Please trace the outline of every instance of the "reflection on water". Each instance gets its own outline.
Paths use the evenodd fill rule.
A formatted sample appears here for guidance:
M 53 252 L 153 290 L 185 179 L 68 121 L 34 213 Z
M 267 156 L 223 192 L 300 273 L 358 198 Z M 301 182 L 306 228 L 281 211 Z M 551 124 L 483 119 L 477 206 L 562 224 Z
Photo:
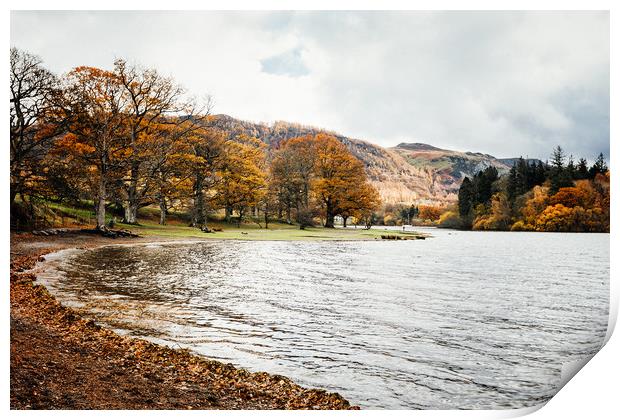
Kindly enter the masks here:
M 597 351 L 605 335 L 609 308 L 609 234 L 558 234 L 461 232 L 437 230 L 427 241 L 327 242 L 254 242 L 230 241 L 152 246 L 112 247 L 69 253 L 49 261 L 43 280 L 61 301 L 122 332 L 181 347 L 255 371 L 261 370 L 286 375 L 303 385 L 333 390 L 365 408 L 497 408 L 530 406 L 544 401 L 554 395 L 563 362 L 580 359 Z

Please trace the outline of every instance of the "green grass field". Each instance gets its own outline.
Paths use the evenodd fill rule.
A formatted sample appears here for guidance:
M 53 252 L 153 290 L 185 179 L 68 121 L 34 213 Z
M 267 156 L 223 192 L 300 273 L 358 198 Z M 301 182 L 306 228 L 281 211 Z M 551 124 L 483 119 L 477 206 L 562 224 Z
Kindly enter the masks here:
M 147 207 L 139 210 L 139 225 L 129 225 L 117 222 L 114 227 L 120 229 L 126 229 L 145 237 L 155 237 L 170 238 L 242 240 L 271 240 L 282 241 L 286 240 L 307 241 L 337 240 L 341 241 L 354 240 L 378 240 L 383 235 L 396 235 L 410 239 L 414 239 L 421 234 L 414 232 L 405 232 L 382 229 L 372 229 L 368 230 L 361 227 L 354 229 L 346 229 L 340 228 L 330 229 L 319 227 L 300 229 L 298 225 L 293 225 L 277 222 L 270 222 L 268 230 L 264 228 L 264 221 L 261 220 L 261 225 L 249 219 L 239 227 L 235 224 L 229 224 L 224 221 L 212 220 L 207 225 L 212 229 L 221 229 L 221 232 L 205 233 L 197 228 L 187 226 L 187 217 L 182 214 L 171 214 L 168 218 L 168 224 L 164 226 L 159 225 L 159 209 Z M 46 215 L 53 227 L 93 227 L 95 222 L 95 215 L 92 209 L 92 203 L 84 202 L 79 208 L 56 203 L 48 202 L 44 204 Z M 105 218 L 109 222 L 113 217 L 109 212 Z M 121 219 L 117 216 L 115 220 Z
M 354 229 L 344 229 L 340 228 L 330 229 L 319 227 L 307 228 L 303 230 L 297 226 L 278 223 L 269 223 L 269 229 L 261 228 L 256 224 L 242 224 L 239 228 L 234 225 L 218 222 L 210 223 L 209 228 L 221 228 L 223 232 L 205 233 L 196 228 L 178 225 L 170 225 L 162 226 L 158 224 L 144 223 L 138 226 L 119 223 L 117 227 L 126 229 L 144 236 L 150 236 L 182 238 L 253 240 L 286 240 L 307 241 L 338 240 L 342 241 L 351 240 L 372 240 L 381 239 L 381 235 L 394 234 L 412 239 L 420 234 L 413 232 L 399 232 L 376 229 L 367 230 L 362 228 Z

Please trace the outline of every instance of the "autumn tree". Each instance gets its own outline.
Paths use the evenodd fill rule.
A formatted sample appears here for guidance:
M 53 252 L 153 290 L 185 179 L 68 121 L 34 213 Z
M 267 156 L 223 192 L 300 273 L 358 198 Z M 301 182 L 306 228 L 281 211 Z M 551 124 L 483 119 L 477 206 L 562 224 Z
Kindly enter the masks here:
M 202 129 L 194 131 L 185 137 L 185 151 L 180 157 L 185 166 L 190 173 L 192 190 L 191 195 L 192 202 L 191 209 L 191 227 L 207 227 L 207 211 L 211 202 L 214 198 L 214 189 L 219 179 L 219 171 L 225 158 L 225 150 L 226 132 L 210 127 L 203 127 Z
M 166 121 L 157 126 L 147 137 L 149 148 L 149 155 L 145 163 L 145 182 L 153 183 L 153 187 L 147 187 L 153 201 L 157 203 L 160 211 L 160 217 L 159 224 L 165 225 L 167 220 L 167 214 L 173 207 L 175 202 L 179 202 L 191 196 L 191 173 L 190 164 L 187 160 L 188 152 L 187 138 L 195 131 L 199 129 L 198 126 L 188 121 L 181 123 L 174 121 Z
M 438 226 L 443 228 L 460 229 L 465 228 L 463 221 L 458 212 L 458 209 L 454 207 L 450 207 L 444 211 L 440 217 L 438 222 Z
M 347 227 L 347 219 L 354 217 L 359 220 L 363 219 L 365 215 L 373 212 L 379 207 L 381 200 L 378 192 L 365 178 L 358 182 L 354 183 L 351 187 L 346 190 L 339 205 L 339 214 L 343 220 L 343 227 Z
M 266 193 L 266 175 L 263 164 L 265 157 L 264 150 L 265 144 L 258 139 L 247 136 L 240 136 L 234 139 L 227 140 L 224 144 L 224 152 L 226 157 L 223 161 L 218 171 L 218 182 L 215 187 L 217 194 L 217 202 L 225 208 L 227 220 L 229 220 L 235 210 L 238 214 L 237 224 L 240 224 L 248 207 L 256 207 Z
M 545 186 L 535 186 L 527 195 L 527 200 L 521 209 L 523 230 L 534 230 L 538 216 L 549 204 L 549 188 Z
M 419 218 L 425 220 L 435 221 L 439 220 L 440 216 L 441 216 L 445 209 L 442 207 L 431 205 L 419 205 Z
M 510 202 L 506 194 L 502 192 L 497 192 L 492 197 L 489 212 L 479 217 L 474 221 L 473 228 L 475 230 L 506 230 L 510 228 L 512 224 L 512 212 Z
M 124 122 L 122 113 L 125 103 L 122 87 L 116 75 L 110 72 L 91 67 L 77 67 L 66 76 L 63 103 L 62 107 L 68 120 L 67 134 L 56 142 L 57 149 L 63 150 L 81 162 L 83 166 L 92 168 L 96 184 L 93 194 L 96 204 L 96 229 L 105 229 L 105 208 L 109 184 L 114 175 L 119 177 L 127 157 L 127 146 Z
M 571 156 L 566 160 L 565 154 L 562 148 L 558 146 L 554 150 L 550 167 L 545 168 L 546 179 L 545 186 L 536 186 L 517 200 L 514 204 L 516 221 L 512 226 L 512 230 L 564 231 L 587 232 L 605 232 L 609 230 L 609 198 L 608 181 L 609 172 L 602 153 L 592 167 L 588 169 L 586 160 L 581 157 L 575 165 Z
M 573 187 L 560 188 L 557 193 L 549 195 L 550 188 L 538 186 L 526 195 L 527 199 L 521 210 L 522 217 L 513 224 L 512 230 L 560 231 L 581 232 L 609 232 L 609 180 L 607 171 L 606 175 L 599 174 L 594 180 L 577 180 Z
M 279 185 L 274 179 L 273 168 L 271 167 L 267 169 L 265 181 L 266 185 L 265 193 L 260 202 L 260 207 L 263 212 L 265 227 L 268 230 L 270 219 L 276 210 L 279 204 L 280 195 L 279 192 Z
M 115 74 L 93 67 L 77 67 L 65 77 L 62 107 L 68 122 L 66 134 L 56 142 L 56 153 L 68 153 L 85 168 L 92 168 L 89 177 L 95 185 L 91 194 L 95 202 L 96 224 L 97 229 L 105 229 L 105 207 L 108 196 L 108 187 L 113 177 L 119 177 L 127 157 L 127 145 L 125 138 L 122 110 L 125 104 L 121 86 Z
M 272 181 L 273 187 L 279 199 L 280 207 L 286 209 L 286 221 L 291 224 L 291 210 L 296 209 L 297 222 L 301 222 L 300 217 L 301 213 L 308 211 L 309 206 L 311 182 L 314 174 L 316 159 L 316 144 L 313 136 L 304 136 L 290 139 L 282 143 L 274 155 L 271 166 Z
M 368 183 L 364 169 L 363 164 L 349 152 L 345 146 L 332 136 L 320 133 L 314 138 L 316 151 L 315 176 L 312 187 L 320 205 L 325 222 L 325 227 L 333 228 L 335 216 L 341 213 L 343 206 L 348 206 L 348 200 L 355 188 L 371 188 Z M 366 197 L 374 199 L 379 196 L 367 189 Z M 359 193 L 360 197 L 365 194 Z M 369 202 L 369 206 L 374 205 Z
M 55 103 L 58 95 L 57 78 L 50 72 L 43 67 L 41 59 L 28 53 L 11 47 L 10 52 L 10 204 L 14 203 L 16 195 L 32 193 L 33 181 L 40 176 L 41 162 L 48 150 L 52 140 L 64 130 L 64 122 L 59 117 Z
M 155 69 L 144 69 L 137 66 L 128 65 L 126 61 L 118 59 L 114 64 L 115 68 L 114 72 L 117 76 L 122 87 L 127 105 L 125 113 L 130 150 L 128 174 L 124 187 L 126 195 L 124 222 L 129 223 L 137 223 L 137 211 L 149 193 L 149 188 L 152 184 L 148 182 L 140 182 L 143 174 L 144 166 L 149 154 L 149 144 L 148 137 L 161 119 L 177 117 L 185 112 L 184 107 L 181 100 L 185 92 L 173 79 L 160 75 Z
M 562 188 L 555 194 L 549 198 L 549 205 L 563 204 L 566 207 L 574 207 L 579 206 L 587 208 L 594 205 L 594 192 L 588 181 L 578 181 L 575 187 L 566 187 Z

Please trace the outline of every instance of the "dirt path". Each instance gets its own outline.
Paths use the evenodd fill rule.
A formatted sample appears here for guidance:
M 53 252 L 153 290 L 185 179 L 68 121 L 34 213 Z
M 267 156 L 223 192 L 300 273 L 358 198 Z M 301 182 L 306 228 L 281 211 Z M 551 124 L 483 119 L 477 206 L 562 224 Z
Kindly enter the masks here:
M 71 233 L 61 236 L 40 238 L 27 234 L 11 236 L 10 325 L 11 343 L 10 372 L 10 404 L 12 409 L 345 409 L 354 408 L 338 394 L 315 389 L 302 388 L 283 376 L 249 372 L 232 366 L 141 340 L 120 336 L 81 317 L 72 310 L 61 306 L 42 286 L 33 284 L 34 274 L 23 271 L 33 267 L 41 255 L 64 248 L 79 247 L 94 247 L 102 244 L 152 242 L 160 239 L 112 239 Z

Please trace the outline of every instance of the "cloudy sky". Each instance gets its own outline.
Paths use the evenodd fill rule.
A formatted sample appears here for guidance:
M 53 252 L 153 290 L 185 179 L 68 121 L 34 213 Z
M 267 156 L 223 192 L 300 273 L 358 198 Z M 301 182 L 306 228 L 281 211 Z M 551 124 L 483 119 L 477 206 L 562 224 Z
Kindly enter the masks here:
M 11 16 L 11 44 L 40 56 L 51 71 L 61 74 L 80 64 L 111 69 L 115 57 L 155 68 L 172 76 L 195 95 L 211 94 L 215 101 L 215 112 L 249 120 L 268 122 L 286 120 L 326 128 L 386 146 L 415 141 L 463 151 L 480 151 L 502 157 L 525 156 L 547 158 L 555 144 L 561 144 L 568 152 L 591 159 L 601 152 L 609 156 L 609 14 L 603 12 L 199 12 L 13 12 Z

